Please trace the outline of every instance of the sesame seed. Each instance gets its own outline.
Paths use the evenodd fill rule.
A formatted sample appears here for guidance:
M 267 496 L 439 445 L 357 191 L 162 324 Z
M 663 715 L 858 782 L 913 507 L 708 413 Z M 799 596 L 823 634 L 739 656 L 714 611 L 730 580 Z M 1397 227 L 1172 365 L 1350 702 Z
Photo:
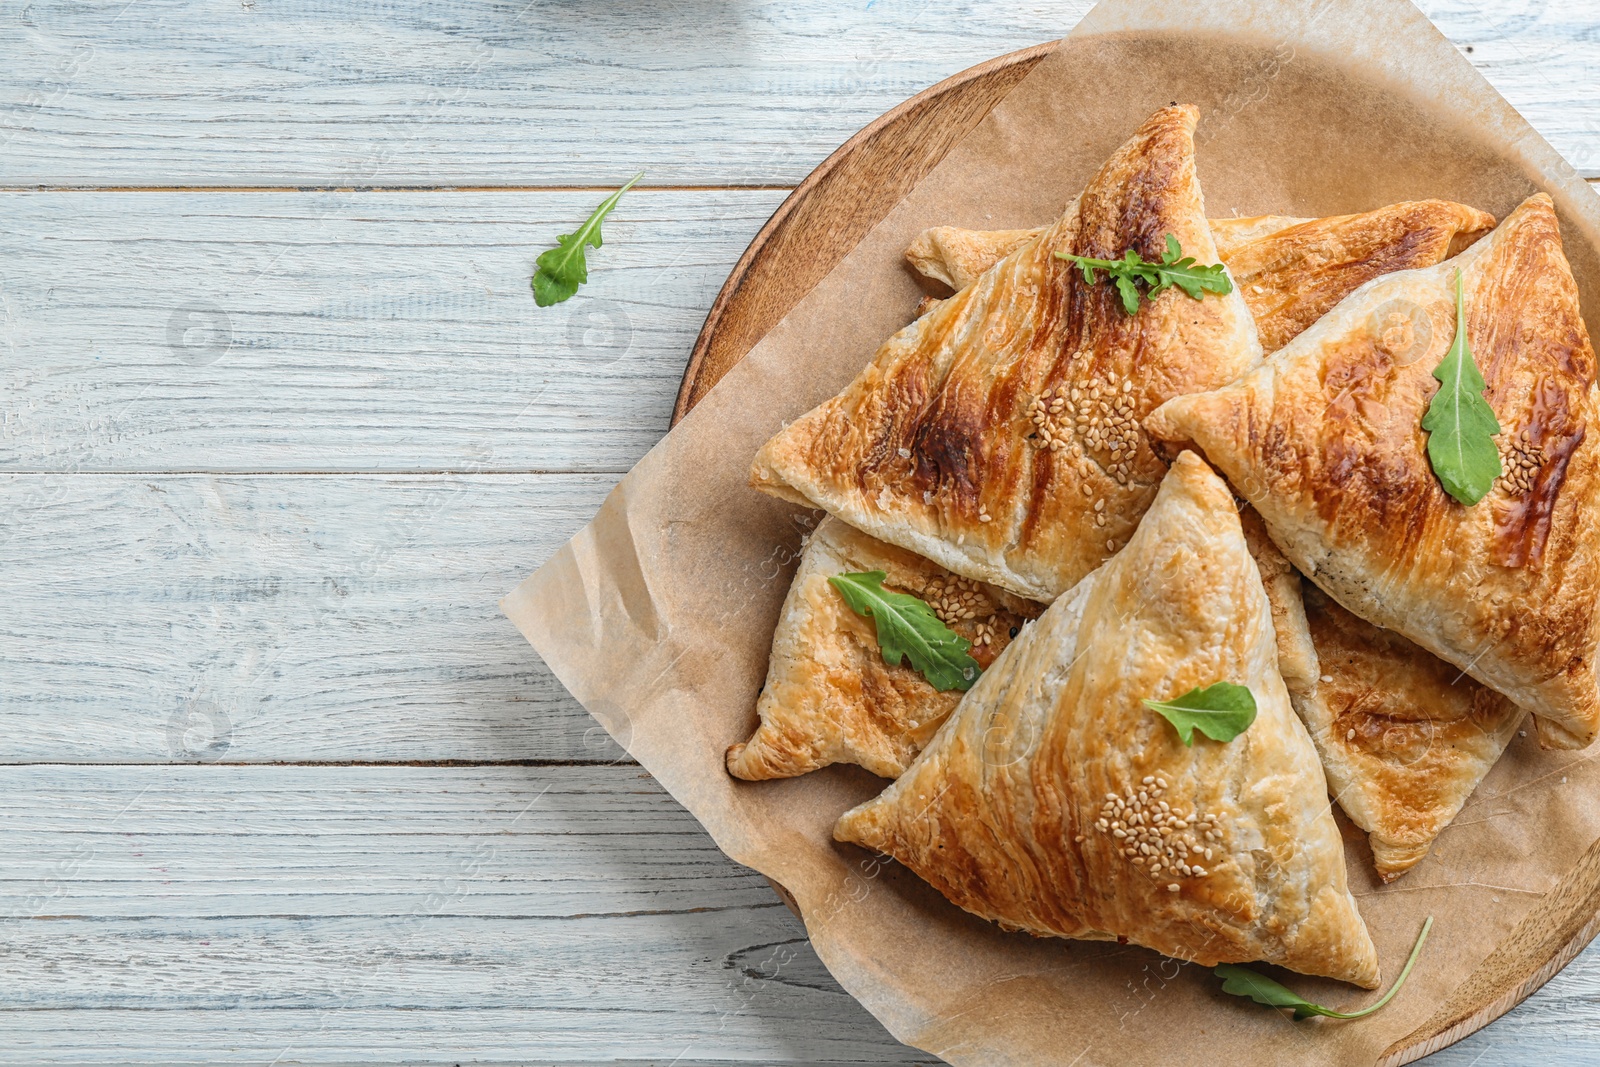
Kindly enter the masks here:
M 1180 887 L 1178 883 L 1169 883 L 1167 886 L 1167 890 L 1170 892 L 1178 892 Z
M 1330 683 L 1333 681 L 1333 677 L 1330 675 L 1322 675 L 1319 680 L 1324 683 Z
M 1353 727 L 1348 729 L 1346 735 L 1346 740 L 1353 740 L 1356 735 L 1356 731 Z

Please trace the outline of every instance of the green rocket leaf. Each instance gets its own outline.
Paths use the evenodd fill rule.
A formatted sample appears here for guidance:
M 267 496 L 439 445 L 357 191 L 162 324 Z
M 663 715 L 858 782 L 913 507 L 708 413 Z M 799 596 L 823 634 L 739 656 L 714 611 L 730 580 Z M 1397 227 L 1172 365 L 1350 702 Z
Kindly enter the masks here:
M 1248 687 L 1227 682 L 1218 682 L 1204 689 L 1196 688 L 1169 701 L 1143 700 L 1145 705 L 1168 720 L 1186 746 L 1193 746 L 1193 731 L 1197 729 L 1204 735 L 1219 742 L 1230 741 L 1250 726 L 1256 715 L 1256 705 L 1253 695 Z
M 1431 928 L 1433 920 L 1430 915 L 1425 921 L 1404 968 L 1392 986 L 1379 1000 L 1365 1008 L 1352 1012 L 1338 1012 L 1305 1000 L 1279 983 L 1251 969 L 1233 964 L 1220 964 L 1213 970 L 1216 975 L 1224 979 L 1223 991 L 1229 994 L 1248 997 L 1256 1003 L 1271 1007 L 1293 1009 L 1293 1018 L 1299 1021 L 1316 1015 L 1337 1019 L 1357 1019 L 1371 1014 L 1382 1008 L 1395 996 L 1410 974 Z
M 1427 453 L 1433 470 L 1447 493 L 1461 503 L 1470 507 L 1487 494 L 1502 471 L 1499 452 L 1493 437 L 1502 429 L 1483 394 L 1487 384 L 1472 357 L 1467 338 L 1462 279 L 1459 269 L 1456 273 L 1456 329 L 1453 344 L 1432 375 L 1441 383 L 1421 421 L 1421 428 L 1428 433 Z
M 905 659 L 939 691 L 967 690 L 976 680 L 982 669 L 969 654 L 970 642 L 950 630 L 925 602 L 911 595 L 886 591 L 882 585 L 887 573 L 883 571 L 834 575 L 828 579 L 854 612 L 874 620 L 879 644 L 886 664 L 898 665 Z
M 575 233 L 558 236 L 556 247 L 541 254 L 536 261 L 537 266 L 531 284 L 537 306 L 545 307 L 568 300 L 587 279 L 586 247 L 602 248 L 601 223 L 617 204 L 623 194 L 644 176 L 641 172 L 600 204 Z
M 1193 257 L 1183 257 L 1180 244 L 1174 235 L 1167 234 L 1166 249 L 1159 261 L 1147 261 L 1135 250 L 1127 249 L 1120 260 L 1097 259 L 1058 252 L 1055 257 L 1073 262 L 1082 269 L 1086 284 L 1096 284 L 1096 270 L 1104 270 L 1117 287 L 1125 312 L 1131 316 L 1138 311 L 1141 284 L 1146 287 L 1144 298 L 1152 300 L 1170 288 L 1176 287 L 1198 301 L 1207 292 L 1226 294 L 1232 292 L 1232 284 L 1222 264 L 1206 266 L 1197 265 Z

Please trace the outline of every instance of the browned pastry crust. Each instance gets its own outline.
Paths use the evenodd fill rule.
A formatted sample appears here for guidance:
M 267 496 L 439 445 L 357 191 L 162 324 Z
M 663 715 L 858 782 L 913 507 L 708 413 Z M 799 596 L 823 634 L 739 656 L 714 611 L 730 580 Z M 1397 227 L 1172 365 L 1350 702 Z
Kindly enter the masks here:
M 1240 288 L 1255 318 L 1265 352 L 1275 352 L 1368 280 L 1397 271 L 1434 265 L 1489 231 L 1496 224 L 1492 215 L 1443 199 L 1400 203 L 1358 214 L 1309 220 L 1228 249 L 1222 256 L 1236 285 Z
M 1494 216 L 1461 204 L 1438 199 L 1399 203 L 1358 214 L 1312 219 L 1277 216 L 1209 220 L 1217 251 L 1253 314 L 1264 350 L 1273 353 L 1362 284 L 1382 274 L 1433 265 L 1469 246 L 1495 226 Z M 907 259 L 923 274 L 959 288 L 969 283 L 1016 246 L 1020 236 L 1040 231 L 975 231 L 939 226 L 921 234 L 906 251 Z
M 1272 613 L 1280 673 L 1291 695 L 1309 690 L 1316 682 L 1320 673 L 1318 653 L 1306 622 L 1302 598 L 1302 582 L 1299 574 L 1273 543 L 1258 513 L 1247 505 L 1240 508 L 1241 527 L 1250 552 L 1257 565 Z
M 965 288 L 1001 259 L 1038 237 L 1045 228 L 988 231 L 970 230 L 954 227 L 934 227 L 922 232 L 905 251 L 905 258 L 919 273 L 947 285 L 954 290 Z
M 1528 713 L 1397 634 L 1364 623 L 1313 586 L 1305 590 L 1305 615 L 1324 673 L 1307 688 L 1290 693 L 1316 744 L 1336 800 L 1356 825 L 1367 831 L 1376 869 L 1385 883 L 1394 880 L 1425 857 L 1436 837 L 1455 816 L 1503 751 Z
M 970 284 L 1001 259 L 1041 233 L 1044 228 L 984 231 L 942 226 L 929 228 L 918 235 L 904 253 L 907 262 L 921 274 L 958 290 Z M 1210 220 L 1210 226 L 1219 256 L 1226 261 L 1230 253 L 1242 245 L 1275 231 L 1312 220 L 1279 216 L 1260 216 L 1251 218 Z
M 1132 246 L 1148 257 L 1159 256 L 1169 233 L 1202 262 L 1216 261 L 1193 162 L 1194 107 L 1173 107 L 1158 112 L 1110 159 L 1060 220 L 1004 258 L 980 279 L 892 338 L 847 390 L 795 421 L 763 446 L 752 467 L 752 486 L 822 508 L 878 538 L 925 555 L 953 572 L 1044 602 L 1059 595 L 1125 543 L 1153 496 L 1164 469 L 1139 427 L 1140 417 L 1171 396 L 1228 382 L 1261 359 L 1249 313 L 1238 293 L 1195 300 L 1174 289 L 1129 316 L 1107 282 L 1091 285 L 1056 250 L 1109 258 Z
M 1528 199 L 1489 236 L 1440 266 L 1381 276 L 1345 300 L 1261 367 L 1216 392 L 1177 398 L 1151 415 L 1146 428 L 1163 440 L 1196 442 L 1260 512 L 1279 547 L 1305 574 L 1354 614 L 1400 633 L 1538 715 L 1541 742 L 1549 747 L 1583 747 L 1600 726 L 1595 657 L 1600 638 L 1597 489 L 1600 436 L 1588 434 L 1596 409 L 1595 361 L 1551 201 L 1543 194 Z M 1469 341 L 1498 419 L 1505 475 L 1479 504 L 1467 508 L 1446 495 L 1430 467 L 1420 420 L 1439 384 L 1431 375 L 1455 335 L 1453 281 L 1458 268 L 1464 277 Z
M 1220 259 L 1226 264 L 1229 257 L 1248 244 L 1290 227 L 1315 221 L 1307 218 L 1271 215 L 1238 218 L 1213 219 L 1209 221 Z
M 896 857 L 959 906 L 1011 929 L 1071 938 L 1125 939 L 1201 965 L 1261 960 L 1374 988 L 1380 978 L 1376 953 L 1346 882 L 1344 852 L 1315 752 L 1278 673 L 1271 612 L 1226 485 L 1193 453 L 1181 454 L 1128 547 L 1057 601 L 986 671 L 919 759 L 879 797 L 843 815 L 834 836 Z M 1258 713 L 1249 729 L 1225 744 L 1196 734 L 1191 748 L 1142 699 L 1172 697 L 1223 679 L 1251 687 Z
M 855 763 L 882 777 L 898 777 L 960 701 L 961 691 L 939 692 L 909 665 L 884 663 L 873 621 L 853 612 L 827 580 L 837 574 L 884 570 L 885 588 L 923 598 L 950 628 L 974 644 L 970 654 L 986 669 L 1010 642 L 1012 633 L 1041 612 L 1043 607 L 953 574 L 918 556 L 873 539 L 830 517 L 811 536 L 786 599 L 774 637 L 766 683 L 756 707 L 761 723 L 747 742 L 730 746 L 725 757 L 730 774 L 751 780 L 791 777 L 834 763 Z
M 1293 704 L 1315 742 L 1335 800 L 1357 826 L 1368 832 L 1375 868 L 1384 882 L 1393 881 L 1425 857 L 1435 839 L 1461 808 L 1510 741 L 1527 712 L 1395 633 L 1377 628 L 1347 612 L 1314 586 L 1305 589 L 1298 573 L 1271 541 L 1259 514 L 1246 505 L 1240 519 L 1271 603 L 1281 672 Z

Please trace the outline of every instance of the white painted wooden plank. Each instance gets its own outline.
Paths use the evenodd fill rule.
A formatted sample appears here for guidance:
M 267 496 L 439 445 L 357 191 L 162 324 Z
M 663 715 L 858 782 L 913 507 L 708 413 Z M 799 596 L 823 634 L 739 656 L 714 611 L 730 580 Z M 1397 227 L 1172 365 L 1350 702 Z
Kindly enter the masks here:
M 836 986 L 806 945 L 803 930 L 758 875 L 727 860 L 688 814 L 637 768 L 34 767 L 0 769 L 0 966 L 0 1063 L 364 1060 L 686 1058 L 900 1063 L 930 1060 L 902 1048 Z
M 756 875 L 724 858 L 694 821 L 637 768 L 93 767 L 0 767 L 0 967 L 0 1063 L 267 1062 L 289 1048 L 281 1062 L 613 1062 L 787 1062 L 926 1063 L 931 1059 L 896 1045 L 839 989 L 804 944 L 803 931 Z M 1600 952 L 1590 952 L 1490 1032 L 1434 1061 L 1444 1065 L 1587 1062 L 1600 1021 Z
M 614 9 L 539 0 L 460 5 L 428 0 L 382 8 L 307 0 L 219 5 L 190 0 L 34 0 L 0 9 L 8 62 L 0 69 L 0 181 L 9 184 L 215 185 L 614 184 L 641 168 L 658 184 L 794 184 L 860 126 L 929 84 L 992 56 L 1062 36 L 1087 9 L 1090 0 L 1052 0 L 1026 5 L 974 0 L 953 7 L 912 0 L 826 5 L 761 2 L 701 5 L 645 0 Z M 1532 0 L 1423 0 L 1422 7 L 1556 146 L 1587 173 L 1600 173 L 1600 87 L 1590 73 L 1600 66 L 1600 17 L 1591 5 Z
M 604 248 L 590 253 L 591 282 L 567 304 L 537 309 L 528 287 L 536 255 L 582 222 L 600 198 L 594 193 L 0 193 L 0 470 L 454 470 L 625 471 L 665 432 L 688 352 L 717 290 L 745 246 L 786 194 L 779 191 L 639 192 L 631 194 L 606 223 Z
M 466 5 L 430 1 L 374 7 L 309 1 L 217 5 L 191 0 L 35 0 L 25 7 L 6 6 L 0 27 L 13 42 L 0 80 L 0 184 L 606 184 L 645 168 L 652 182 L 682 184 L 794 184 L 858 127 L 933 82 L 998 54 L 1059 37 L 1090 7 L 1089 0 L 1053 0 L 1025 5 L 977 0 L 952 8 L 921 0 L 818 5 L 777 3 L 691 4 L 651 0 L 608 8 L 546 0 L 514 0 Z
M 0 855 L 0 918 L 176 919 L 194 916 L 574 920 L 771 908 L 778 903 L 763 877 L 726 859 L 696 821 L 637 766 L 392 767 L 94 767 L 39 765 L 0 768 Z
M 616 760 L 623 754 L 553 678 L 498 609 L 496 601 L 592 517 L 616 476 L 174 476 L 0 475 L 0 761 L 99 762 L 381 760 Z

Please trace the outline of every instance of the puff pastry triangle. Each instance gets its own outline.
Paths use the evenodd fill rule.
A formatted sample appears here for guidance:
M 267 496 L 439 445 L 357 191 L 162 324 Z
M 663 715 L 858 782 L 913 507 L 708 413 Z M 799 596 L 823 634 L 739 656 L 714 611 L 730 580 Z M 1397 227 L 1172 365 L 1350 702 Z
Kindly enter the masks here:
M 909 264 L 921 274 L 958 290 L 970 284 L 1002 258 L 1043 232 L 1043 228 L 984 231 L 947 226 L 925 229 L 903 253 Z M 1314 220 L 1281 216 L 1260 216 L 1252 218 L 1208 220 L 1219 256 L 1226 261 L 1230 253 L 1244 244 L 1276 231 Z
M 1393 881 L 1423 859 L 1442 830 L 1454 818 L 1513 737 L 1527 712 L 1399 635 L 1373 626 L 1350 614 L 1314 586 L 1304 589 L 1299 575 L 1271 541 L 1257 513 L 1248 506 L 1240 513 L 1246 539 L 1256 560 L 1272 609 L 1280 668 L 1294 708 L 1311 733 L 1335 800 L 1356 825 L 1367 832 L 1375 867 L 1383 882 Z
M 809 538 L 783 606 L 774 636 L 766 683 L 756 705 L 760 724 L 748 741 L 729 747 L 725 757 L 730 774 L 750 781 L 795 776 L 835 763 L 855 763 L 883 777 L 897 778 L 961 700 L 961 691 L 938 691 L 909 664 L 886 664 L 879 646 L 873 621 L 853 612 L 827 580 L 841 573 L 885 571 L 885 588 L 925 599 L 945 624 L 972 643 L 971 656 L 986 669 L 1010 641 L 1013 633 L 1043 610 L 1041 606 L 953 574 L 917 555 L 878 541 L 833 518 L 826 518 Z
M 1385 275 L 1363 286 L 1264 364 L 1219 391 L 1174 399 L 1151 415 L 1146 428 L 1169 443 L 1195 443 L 1259 511 L 1276 543 L 1301 571 L 1353 614 L 1401 634 L 1537 715 L 1541 744 L 1572 749 L 1592 742 L 1600 722 L 1595 659 L 1600 637 L 1600 505 L 1597 460 L 1595 361 L 1550 199 L 1541 193 L 1524 202 L 1488 237 L 1439 266 Z M 1458 268 L 1465 282 L 1468 338 L 1500 425 L 1503 475 L 1483 500 L 1469 508 L 1448 497 L 1431 470 L 1420 420 L 1439 384 L 1431 375 L 1455 335 L 1453 281 Z
M 890 339 L 853 384 L 767 441 L 755 459 L 750 483 L 776 495 L 825 509 L 875 537 L 921 554 L 954 572 L 1041 602 L 1058 596 L 1125 543 L 1152 498 L 1165 468 L 1145 438 L 1138 420 L 1168 397 L 1225 384 L 1261 359 L 1248 309 L 1237 292 L 1195 300 L 1174 289 L 1128 316 L 1105 277 L 1093 286 L 1055 251 L 1114 258 L 1131 246 L 1148 258 L 1158 258 L 1170 233 L 1202 264 L 1216 261 L 1194 165 L 1194 107 L 1172 107 L 1156 113 L 1103 167 L 1061 219 L 1005 257 L 978 280 Z
M 1358 214 L 1311 219 L 1276 216 L 1209 220 L 1217 250 L 1253 314 L 1265 352 L 1276 351 L 1356 288 L 1381 274 L 1433 265 L 1469 246 L 1494 226 L 1494 216 L 1462 204 L 1438 199 L 1394 204 Z M 920 273 L 960 289 L 1039 230 L 978 231 L 938 226 L 923 232 L 906 250 L 906 258 Z
M 1033 934 L 1130 941 L 1201 964 L 1261 960 L 1374 988 L 1380 975 L 1375 950 L 1346 883 L 1343 846 L 1327 801 L 1322 769 L 1279 677 L 1270 610 L 1228 488 L 1202 461 L 1189 452 L 1179 457 L 1129 546 L 1045 611 L 978 681 L 927 749 L 883 795 L 844 814 L 834 836 L 894 856 L 967 911 Z M 1226 744 L 1200 736 L 1187 748 L 1169 723 L 1142 703 L 1226 680 L 1250 686 L 1259 708 L 1254 724 Z

